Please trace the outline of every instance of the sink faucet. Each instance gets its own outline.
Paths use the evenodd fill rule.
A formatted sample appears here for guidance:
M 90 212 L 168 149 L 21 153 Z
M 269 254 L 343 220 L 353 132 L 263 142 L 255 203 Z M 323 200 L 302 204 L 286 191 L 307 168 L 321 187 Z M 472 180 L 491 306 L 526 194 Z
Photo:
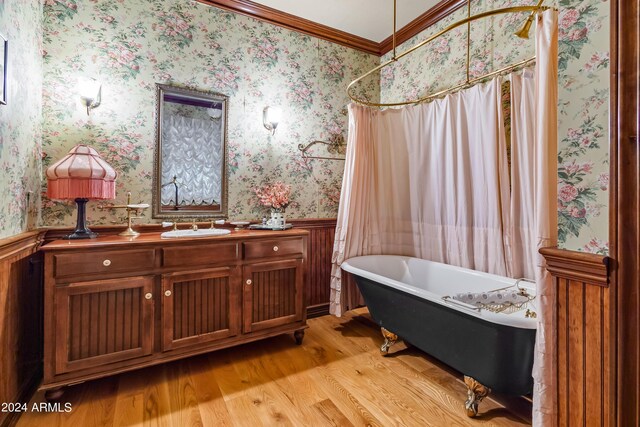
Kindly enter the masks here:
M 174 231 L 178 230 L 177 223 L 176 221 L 171 222 L 167 221 L 162 222 L 162 224 L 163 228 L 172 226 L 173 231 Z
M 198 229 L 198 227 L 196 223 L 196 219 L 193 219 L 193 222 L 191 227 L 193 231 L 197 231 Z

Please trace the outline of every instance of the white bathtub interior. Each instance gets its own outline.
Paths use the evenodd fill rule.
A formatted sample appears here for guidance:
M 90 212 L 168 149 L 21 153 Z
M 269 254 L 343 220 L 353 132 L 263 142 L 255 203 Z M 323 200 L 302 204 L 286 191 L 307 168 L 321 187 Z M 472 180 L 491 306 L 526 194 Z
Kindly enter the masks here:
M 536 319 L 525 317 L 526 310 L 519 311 L 514 313 L 496 313 L 486 310 L 471 310 L 447 300 L 443 300 L 442 296 L 452 296 L 458 293 L 469 292 L 485 292 L 516 285 L 517 280 L 500 276 L 421 259 L 402 256 L 388 255 L 371 255 L 352 258 L 342 263 L 341 268 L 349 272 L 379 283 L 452 308 L 461 310 L 468 314 L 496 323 L 511 326 L 532 329 L 536 328 Z M 527 290 L 530 294 L 535 295 L 535 284 L 528 282 L 521 282 L 517 285 Z M 529 303 L 531 310 L 536 311 L 537 305 L 535 299 Z

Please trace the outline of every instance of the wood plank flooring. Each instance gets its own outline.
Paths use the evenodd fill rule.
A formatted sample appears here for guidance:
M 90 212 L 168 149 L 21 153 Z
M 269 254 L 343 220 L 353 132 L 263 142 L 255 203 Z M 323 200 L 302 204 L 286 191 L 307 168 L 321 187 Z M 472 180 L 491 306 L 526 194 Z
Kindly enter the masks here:
M 488 398 L 480 404 L 480 417 L 472 420 L 466 417 L 463 405 L 467 395 L 462 376 L 415 349 L 399 343 L 392 347 L 388 358 L 380 357 L 378 348 L 382 341 L 379 330 L 369 317 L 365 308 L 348 313 L 342 318 L 327 316 L 310 320 L 303 344 L 297 347 L 291 336 L 281 336 L 184 360 L 69 387 L 60 401 L 72 403 L 71 413 L 50 413 L 28 412 L 19 419 L 18 426 L 77 427 L 110 426 L 252 426 L 512 426 L 530 425 L 530 403 L 521 398 Z M 38 392 L 29 405 L 44 401 L 43 392 Z

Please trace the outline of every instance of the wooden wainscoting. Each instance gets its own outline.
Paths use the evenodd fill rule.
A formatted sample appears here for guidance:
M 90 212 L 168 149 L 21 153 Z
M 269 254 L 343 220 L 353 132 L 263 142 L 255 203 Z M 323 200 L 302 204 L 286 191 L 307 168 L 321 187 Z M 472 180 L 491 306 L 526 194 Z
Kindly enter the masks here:
M 307 284 L 306 293 L 308 301 L 308 305 L 307 314 L 308 318 L 318 317 L 329 313 L 330 284 L 331 272 L 331 260 L 332 256 L 336 222 L 336 218 L 331 219 L 324 219 L 294 220 L 290 221 L 295 226 L 309 231 L 308 248 L 308 255 L 309 263 L 307 273 Z
M 594 425 L 607 426 L 614 425 L 613 413 L 615 402 L 614 331 L 611 327 L 614 313 L 614 296 L 608 284 L 609 258 L 605 256 L 548 248 L 539 251 L 546 258 L 548 271 L 554 276 L 557 293 L 556 305 L 557 313 L 557 377 L 558 426 Z
M 44 236 L 40 231 L 33 231 L 5 239 L 0 239 L 0 346 L 1 350 L 0 365 L 0 403 L 28 403 L 42 376 L 42 263 L 41 257 L 37 250 Z M 14 424 L 20 413 L 12 412 L 0 412 L 0 427 Z

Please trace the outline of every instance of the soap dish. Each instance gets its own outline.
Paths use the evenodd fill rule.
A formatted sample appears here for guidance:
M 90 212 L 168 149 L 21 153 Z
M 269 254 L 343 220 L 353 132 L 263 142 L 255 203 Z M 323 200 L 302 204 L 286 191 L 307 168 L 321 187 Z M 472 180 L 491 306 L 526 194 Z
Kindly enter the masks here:
M 248 225 L 251 223 L 248 221 L 232 221 L 234 222 L 230 222 L 230 224 L 235 226 L 235 230 L 242 230 L 244 226 Z
M 258 230 L 283 230 L 290 229 L 294 226 L 293 225 L 289 223 L 285 223 L 284 227 L 274 227 L 263 224 L 253 224 L 249 226 L 249 229 Z

